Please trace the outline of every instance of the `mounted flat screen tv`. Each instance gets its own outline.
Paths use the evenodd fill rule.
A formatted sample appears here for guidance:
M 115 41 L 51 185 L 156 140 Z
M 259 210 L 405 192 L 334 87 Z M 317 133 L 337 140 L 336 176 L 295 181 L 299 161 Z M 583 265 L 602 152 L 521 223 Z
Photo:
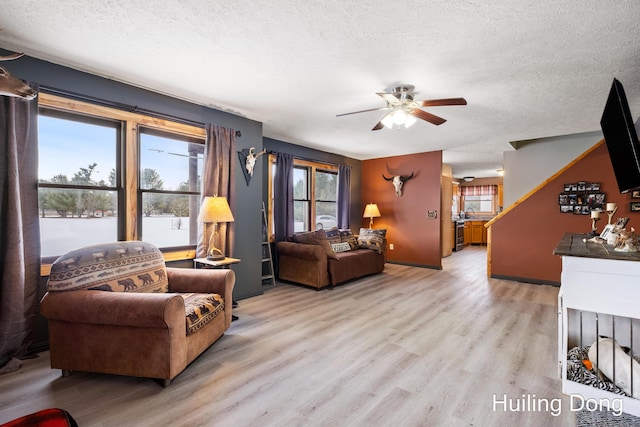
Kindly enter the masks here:
M 640 188 L 640 145 L 637 134 L 630 112 L 624 88 L 618 80 L 614 79 L 600 123 L 607 146 L 620 193 L 624 193 Z

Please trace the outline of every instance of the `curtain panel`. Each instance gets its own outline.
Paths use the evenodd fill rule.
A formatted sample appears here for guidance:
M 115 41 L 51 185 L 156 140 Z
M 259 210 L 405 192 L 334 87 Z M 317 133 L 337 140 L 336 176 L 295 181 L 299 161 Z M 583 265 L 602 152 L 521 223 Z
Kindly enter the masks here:
M 464 196 L 474 196 L 497 195 L 497 185 L 478 185 L 474 186 L 461 186 L 461 194 Z
M 0 356 L 3 360 L 11 356 L 26 356 L 36 327 L 38 287 L 40 278 L 40 234 L 38 210 L 38 150 L 37 127 L 38 107 L 37 98 L 31 101 L 10 97 L 0 96 L 0 307 Z M 39 87 L 31 85 L 37 91 Z
M 338 183 L 337 206 L 337 224 L 338 228 L 345 229 L 349 228 L 350 222 L 350 203 L 351 205 L 350 195 L 351 167 L 347 165 L 339 165 L 338 170 Z
M 207 196 L 219 196 L 227 198 L 231 211 L 235 212 L 236 193 L 235 188 L 235 173 L 236 163 L 234 159 L 236 142 L 235 130 L 210 124 L 205 124 L 206 136 L 201 195 L 201 201 Z M 233 256 L 235 230 L 234 223 L 218 223 L 218 247 L 224 250 L 225 255 L 229 257 Z M 208 227 L 204 224 L 198 224 L 198 243 L 196 253 L 196 257 L 205 257 L 207 252 L 210 233 L 213 231 L 211 226 Z
M 276 153 L 276 161 L 275 159 L 276 169 L 274 179 L 274 225 L 275 241 L 285 241 L 288 236 L 293 233 L 294 229 L 293 194 L 293 182 L 294 156 L 287 153 Z

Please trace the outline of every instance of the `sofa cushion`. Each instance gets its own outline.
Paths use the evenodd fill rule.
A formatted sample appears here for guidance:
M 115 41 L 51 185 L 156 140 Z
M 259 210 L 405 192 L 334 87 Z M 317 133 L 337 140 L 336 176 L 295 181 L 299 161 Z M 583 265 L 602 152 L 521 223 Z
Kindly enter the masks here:
M 375 250 L 380 253 L 384 250 L 386 231 L 386 229 L 379 229 L 361 228 L 359 235 L 357 239 L 359 248 Z
M 298 233 L 294 234 L 294 238 L 297 243 L 309 244 L 321 246 L 325 251 L 328 258 L 337 259 L 336 255 L 327 239 L 326 235 L 324 230 L 320 229 L 312 232 L 308 232 Z
M 224 301 L 221 295 L 215 294 L 189 293 L 181 293 L 180 295 L 184 299 L 186 320 L 186 332 L 188 336 L 200 329 L 208 323 L 224 310 Z
M 338 260 L 328 259 L 328 268 L 331 284 L 336 285 L 358 278 L 373 274 L 381 273 L 384 269 L 385 263 L 384 255 L 373 250 L 365 249 L 357 249 L 352 251 L 342 252 L 337 254 Z
M 52 265 L 47 285 L 47 291 L 69 291 L 86 289 L 95 290 L 130 292 L 168 292 L 168 283 L 163 255 L 155 246 L 147 242 L 135 241 L 122 241 L 88 246 L 71 251 L 58 258 Z

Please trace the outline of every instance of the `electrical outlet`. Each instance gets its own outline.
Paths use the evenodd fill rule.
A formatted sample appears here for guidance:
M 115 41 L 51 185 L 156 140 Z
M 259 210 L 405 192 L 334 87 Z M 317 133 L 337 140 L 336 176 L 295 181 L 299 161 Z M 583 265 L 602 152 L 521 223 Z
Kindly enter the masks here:
M 391 243 L 389 245 L 389 250 L 394 250 L 394 245 L 395 244 Z

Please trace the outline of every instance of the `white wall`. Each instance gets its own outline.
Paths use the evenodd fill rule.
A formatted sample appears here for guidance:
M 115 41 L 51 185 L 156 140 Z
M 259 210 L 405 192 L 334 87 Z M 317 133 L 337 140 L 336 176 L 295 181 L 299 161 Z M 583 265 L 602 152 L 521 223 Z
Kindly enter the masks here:
M 520 147 L 513 151 L 504 152 L 503 159 L 504 175 L 503 180 L 504 188 L 504 205 L 505 209 L 539 185 L 594 145 L 604 138 L 601 131 L 536 139 L 514 143 L 513 146 Z

